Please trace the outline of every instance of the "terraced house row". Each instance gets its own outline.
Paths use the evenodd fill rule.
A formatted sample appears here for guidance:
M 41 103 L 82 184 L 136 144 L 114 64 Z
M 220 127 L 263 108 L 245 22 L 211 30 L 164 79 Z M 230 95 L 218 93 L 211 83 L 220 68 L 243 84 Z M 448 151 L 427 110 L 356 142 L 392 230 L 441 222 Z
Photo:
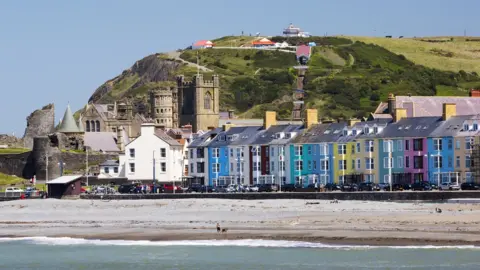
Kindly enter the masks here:
M 473 147 L 479 136 L 480 114 L 457 115 L 457 104 L 444 102 L 441 106 L 441 115 L 431 116 L 409 117 L 407 108 L 390 108 L 391 117 L 372 117 L 368 120 L 362 121 L 353 119 L 345 122 L 328 122 L 318 123 L 317 110 L 306 110 L 306 120 L 304 124 L 277 125 L 275 112 L 266 112 L 263 126 L 235 126 L 227 124 L 222 127 L 210 130 L 189 144 L 189 173 L 194 183 L 213 185 L 278 183 L 303 185 L 354 182 L 397 183 L 410 183 L 420 181 L 426 181 L 434 183 L 453 182 L 474 182 L 474 154 Z

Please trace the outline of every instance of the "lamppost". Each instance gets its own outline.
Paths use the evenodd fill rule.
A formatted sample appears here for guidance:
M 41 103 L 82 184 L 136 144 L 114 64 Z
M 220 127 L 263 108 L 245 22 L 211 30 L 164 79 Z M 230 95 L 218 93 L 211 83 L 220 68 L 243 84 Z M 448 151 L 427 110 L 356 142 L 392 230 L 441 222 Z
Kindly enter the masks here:
M 278 149 L 278 158 L 279 176 L 279 190 L 281 193 L 282 189 L 283 176 L 284 166 L 284 146 L 279 146 Z
M 86 165 L 85 169 L 86 181 L 86 185 L 88 188 L 89 184 L 88 182 L 89 180 L 89 172 L 88 157 L 88 146 L 85 146 L 86 156 Z
M 60 176 L 63 176 L 64 168 L 64 166 L 67 164 L 61 161 L 59 162 L 58 163 L 60 170 Z
M 429 159 L 430 161 L 430 153 L 426 153 L 428 154 L 424 154 L 424 158 L 425 156 L 427 160 L 427 172 L 428 180 L 430 183 L 430 172 L 429 167 L 430 163 Z M 414 165 L 415 167 L 415 164 Z
M 389 177 L 389 181 L 390 191 L 394 190 L 393 189 L 392 184 L 393 184 L 392 177 L 392 164 L 393 166 L 392 153 L 393 142 L 394 141 L 390 140 L 388 142 L 388 153 Z
M 156 190 L 156 166 L 155 162 L 156 164 L 155 155 L 155 150 L 153 150 L 152 153 L 152 169 L 153 173 L 152 175 L 153 189 L 154 194 Z
M 45 191 L 48 195 L 48 169 L 49 157 L 50 157 L 47 152 L 44 157 L 44 159 L 46 163 L 46 167 L 45 182 Z

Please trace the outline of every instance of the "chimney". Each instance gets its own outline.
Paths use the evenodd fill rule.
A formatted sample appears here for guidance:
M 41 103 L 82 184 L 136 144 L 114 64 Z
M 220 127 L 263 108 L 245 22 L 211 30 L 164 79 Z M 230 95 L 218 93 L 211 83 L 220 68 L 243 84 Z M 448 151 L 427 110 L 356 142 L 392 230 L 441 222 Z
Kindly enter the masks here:
M 361 122 L 361 120 L 355 118 L 351 118 L 347 121 L 348 125 L 348 126 L 352 127 L 353 126 L 357 123 Z
M 153 123 L 143 123 L 141 126 L 141 135 L 145 135 L 150 134 L 150 135 L 155 134 L 155 124 Z
M 396 108 L 394 115 L 394 122 L 397 122 L 404 118 L 407 118 L 407 110 L 404 108 Z
M 454 103 L 444 103 L 443 105 L 443 109 L 442 120 L 445 121 L 452 117 L 452 116 L 456 116 L 456 104 Z
M 480 97 L 480 89 L 470 89 L 469 96 L 472 97 Z
M 236 125 L 229 123 L 227 123 L 223 125 L 223 131 L 227 131 L 232 127 Z
M 124 129 L 123 126 L 119 126 L 117 129 L 117 146 L 121 152 L 124 152 L 125 148 L 123 134 Z
M 234 110 L 228 110 L 228 117 L 229 119 L 233 119 L 235 117 L 234 112 Z
M 212 126 L 210 126 L 206 128 L 209 130 L 214 130 L 216 128 Z
M 395 112 L 396 106 L 396 98 L 394 94 L 392 93 L 391 92 L 388 96 L 388 113 L 392 115 L 392 117 Z
M 323 120 L 322 118 L 322 123 L 327 124 L 333 123 L 336 122 L 332 119 L 328 118 L 324 118 Z
M 306 127 L 307 129 L 311 127 L 313 125 L 318 124 L 318 113 L 317 109 L 307 109 L 306 112 L 306 117 L 305 121 Z
M 272 111 L 267 111 L 265 112 L 264 123 L 264 129 L 268 129 L 270 126 L 275 125 L 276 125 L 276 112 Z

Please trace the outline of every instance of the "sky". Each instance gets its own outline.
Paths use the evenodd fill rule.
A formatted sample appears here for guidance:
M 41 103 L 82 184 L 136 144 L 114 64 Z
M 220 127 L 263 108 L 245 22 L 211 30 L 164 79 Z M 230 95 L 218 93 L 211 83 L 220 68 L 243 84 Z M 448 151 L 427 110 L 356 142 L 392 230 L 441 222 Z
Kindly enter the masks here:
M 337 0 L 333 1 L 311 0 L 296 1 L 276 0 L 205 0 L 201 1 L 187 0 L 170 1 L 166 0 L 84 0 L 80 1 L 52 0 L 1 0 L 0 5 L 0 134 L 13 134 L 22 138 L 26 124 L 26 117 L 33 111 L 51 103 L 56 105 L 56 123 L 61 119 L 68 103 L 74 112 L 83 107 L 97 87 L 127 69 L 138 60 L 152 53 L 165 52 L 187 47 L 197 40 L 218 38 L 227 35 L 238 35 L 243 31 L 247 34 L 279 35 L 290 22 L 315 35 L 409 36 L 428 36 L 463 35 L 465 29 L 470 36 L 480 36 L 479 19 L 480 1 L 474 0 L 449 1 L 445 0 Z

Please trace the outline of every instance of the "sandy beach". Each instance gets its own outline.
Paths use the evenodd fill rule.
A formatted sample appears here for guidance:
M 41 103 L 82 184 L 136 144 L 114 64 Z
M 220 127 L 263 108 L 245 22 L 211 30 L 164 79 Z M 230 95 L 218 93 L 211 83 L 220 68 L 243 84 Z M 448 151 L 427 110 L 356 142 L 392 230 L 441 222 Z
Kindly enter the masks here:
M 204 199 L 115 201 L 65 200 L 47 199 L 49 200 L 25 200 L 0 203 L 0 237 L 26 237 L 33 236 L 70 237 L 94 239 L 150 240 L 154 241 L 171 240 L 246 239 L 290 240 L 338 244 L 383 245 L 480 245 L 480 205 L 474 204 L 397 203 L 391 202 L 341 201 L 334 203 L 327 201 L 281 200 L 246 201 L 242 200 Z M 215 227 L 217 222 L 224 228 L 228 228 L 228 233 L 218 234 Z M 442 213 L 435 212 L 435 207 L 441 207 Z

